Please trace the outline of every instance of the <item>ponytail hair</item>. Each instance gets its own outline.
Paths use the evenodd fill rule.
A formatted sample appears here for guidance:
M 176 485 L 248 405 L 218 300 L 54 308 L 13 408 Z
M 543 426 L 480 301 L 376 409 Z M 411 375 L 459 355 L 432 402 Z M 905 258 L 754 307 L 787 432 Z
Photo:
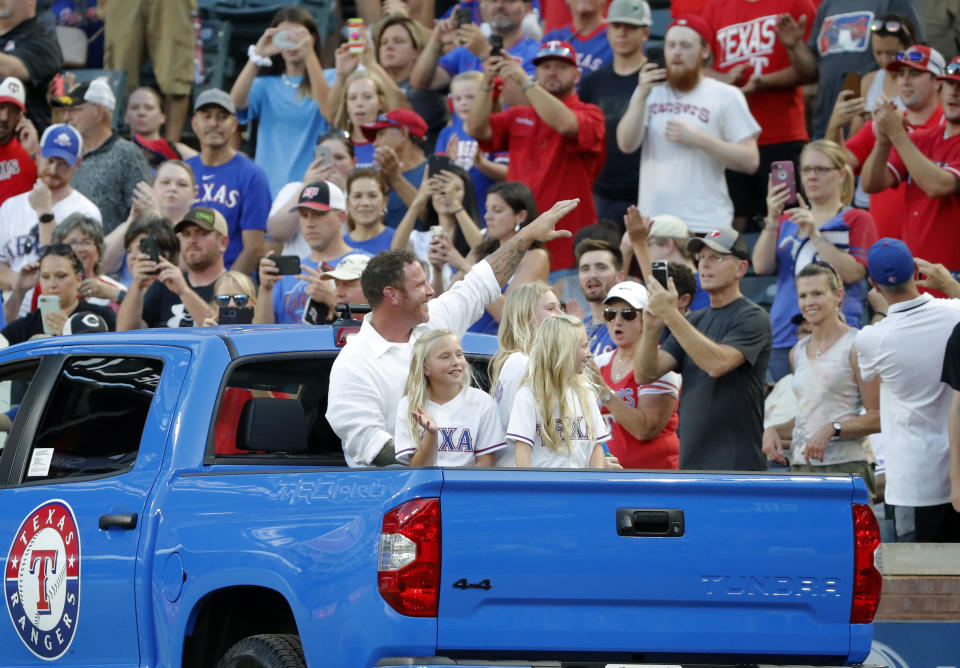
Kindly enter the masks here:
M 498 350 L 489 363 L 488 372 L 492 392 L 496 391 L 498 377 L 507 358 L 515 352 L 529 354 L 535 333 L 534 318 L 534 306 L 552 287 L 542 280 L 519 286 L 507 295 L 501 313 L 498 335 Z

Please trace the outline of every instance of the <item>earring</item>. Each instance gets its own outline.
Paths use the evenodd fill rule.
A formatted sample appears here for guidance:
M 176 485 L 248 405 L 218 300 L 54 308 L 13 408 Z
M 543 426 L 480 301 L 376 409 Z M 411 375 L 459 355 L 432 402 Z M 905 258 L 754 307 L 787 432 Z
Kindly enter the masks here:
M 515 233 L 520 231 L 521 227 L 520 223 L 518 222 L 515 226 L 514 230 L 515 232 Z

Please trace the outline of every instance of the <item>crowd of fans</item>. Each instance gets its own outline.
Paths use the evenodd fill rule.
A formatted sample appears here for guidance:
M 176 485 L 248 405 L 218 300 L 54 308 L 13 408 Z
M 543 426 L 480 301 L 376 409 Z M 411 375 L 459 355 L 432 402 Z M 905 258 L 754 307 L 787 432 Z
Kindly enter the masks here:
M 280 9 L 253 44 L 229 91 L 210 88 L 194 93 L 193 2 L 100 1 L 107 68 L 126 70 L 127 90 L 115 91 L 105 79 L 70 85 L 44 1 L 6 0 L 0 6 L 0 271 L 6 343 L 89 330 L 333 321 L 338 303 L 367 304 L 372 310 L 334 363 L 327 416 L 351 465 L 602 467 L 842 472 L 862 477 L 874 499 L 894 508 L 898 540 L 960 541 L 960 227 L 960 42 L 934 3 L 917 0 L 676 0 L 660 47 L 649 46 L 654 15 L 644 0 L 466 0 L 460 3 L 362 2 L 324 70 L 324 40 L 311 13 L 296 5 Z M 490 364 L 490 394 L 476 388 L 459 340 L 466 331 L 496 334 L 501 348 Z M 769 313 L 742 295 L 741 282 L 750 274 L 776 274 L 776 295 Z M 139 85 L 143 57 L 151 60 L 158 90 Z M 123 137 L 113 118 L 123 108 Z

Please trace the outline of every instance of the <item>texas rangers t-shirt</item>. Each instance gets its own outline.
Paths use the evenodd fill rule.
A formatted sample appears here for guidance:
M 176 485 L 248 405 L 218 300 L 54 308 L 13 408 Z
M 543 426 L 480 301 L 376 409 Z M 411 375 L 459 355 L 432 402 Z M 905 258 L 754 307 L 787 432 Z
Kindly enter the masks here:
M 807 28 L 804 38 L 807 38 L 817 10 L 810 0 L 765 0 L 761 2 L 750 2 L 746 0 L 711 0 L 704 9 L 703 17 L 715 32 L 714 53 L 714 68 L 723 74 L 740 65 L 748 65 L 746 75 L 734 85 L 743 85 L 750 76 L 768 74 L 788 68 L 790 64 L 789 55 L 776 36 L 775 27 L 779 15 L 790 14 L 798 22 L 805 16 Z M 789 88 L 757 91 L 747 97 L 749 109 L 762 128 L 757 144 L 763 145 L 807 140 L 804 99 L 800 86 Z
M 524 443 L 531 446 L 531 468 L 588 468 L 596 444 L 609 440 L 610 435 L 600 414 L 595 393 L 591 393 L 592 400 L 588 406 L 582 407 L 573 389 L 567 391 L 566 400 L 571 409 L 567 413 L 573 424 L 559 425 L 556 409 L 545 425 L 529 385 L 523 385 L 517 392 L 506 434 L 507 442 Z M 541 428 L 557 429 L 561 436 L 561 450 L 553 450 L 545 446 L 541 437 Z
M 435 420 L 439 430 L 437 436 L 437 451 L 434 465 L 446 467 L 475 467 L 477 456 L 496 452 L 505 446 L 504 431 L 498 416 L 496 403 L 492 397 L 476 388 L 466 387 L 453 399 L 443 404 L 438 404 L 428 399 L 422 409 Z M 415 444 L 412 437 L 409 424 L 409 397 L 405 394 L 398 403 L 394 437 L 394 442 L 397 460 L 407 465 L 422 439 L 424 430 L 418 427 L 419 438 Z
M 209 167 L 203 164 L 200 154 L 186 161 L 193 169 L 196 185 L 195 204 L 218 209 L 227 221 L 229 237 L 229 242 L 224 258 L 228 270 L 243 248 L 242 232 L 249 230 L 266 230 L 266 223 L 271 205 L 270 190 L 265 172 L 244 155 L 239 153 L 222 165 Z
M 544 36 L 544 41 L 558 40 L 570 43 L 576 53 L 577 64 L 582 75 L 587 75 L 613 62 L 613 53 L 607 37 L 607 23 L 603 23 L 589 34 L 581 34 L 576 32 L 571 23 L 559 29 L 551 31 Z

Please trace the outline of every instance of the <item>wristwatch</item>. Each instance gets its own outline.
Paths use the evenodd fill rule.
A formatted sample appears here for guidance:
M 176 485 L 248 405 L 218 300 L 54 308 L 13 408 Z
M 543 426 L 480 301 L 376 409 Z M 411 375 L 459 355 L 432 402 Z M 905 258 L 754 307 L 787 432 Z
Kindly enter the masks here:
M 538 84 L 538 80 L 533 76 L 529 75 L 526 81 L 522 84 L 521 89 L 524 93 L 530 88 Z
M 833 422 L 832 425 L 834 431 L 833 436 L 835 438 L 841 436 L 842 426 L 840 422 Z
M 600 394 L 600 399 L 603 404 L 611 400 L 613 396 L 613 391 L 607 390 Z
M 44 213 L 38 217 L 40 223 L 44 223 L 55 222 L 55 217 L 53 213 Z

